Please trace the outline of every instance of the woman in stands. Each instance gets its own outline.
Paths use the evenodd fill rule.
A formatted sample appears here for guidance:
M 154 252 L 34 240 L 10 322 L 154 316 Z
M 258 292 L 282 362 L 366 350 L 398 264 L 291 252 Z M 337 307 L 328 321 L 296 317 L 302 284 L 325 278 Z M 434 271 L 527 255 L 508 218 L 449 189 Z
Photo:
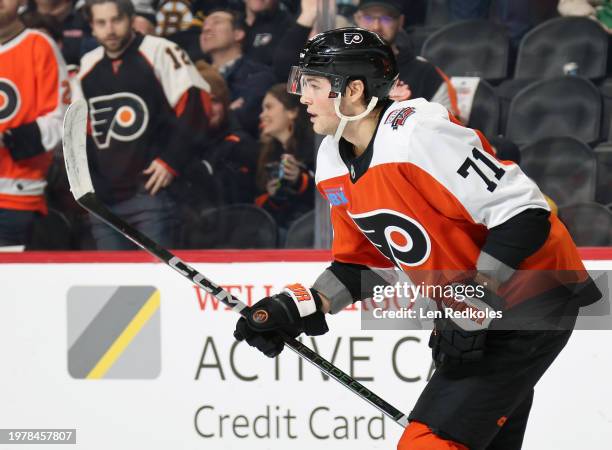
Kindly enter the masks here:
M 261 193 L 256 199 L 256 204 L 268 211 L 276 220 L 280 230 L 282 243 L 284 234 L 290 223 L 314 208 L 314 155 L 315 151 L 314 136 L 305 109 L 297 97 L 287 93 L 285 84 L 277 84 L 270 89 L 264 98 L 260 118 L 261 146 L 257 170 L 257 184 Z

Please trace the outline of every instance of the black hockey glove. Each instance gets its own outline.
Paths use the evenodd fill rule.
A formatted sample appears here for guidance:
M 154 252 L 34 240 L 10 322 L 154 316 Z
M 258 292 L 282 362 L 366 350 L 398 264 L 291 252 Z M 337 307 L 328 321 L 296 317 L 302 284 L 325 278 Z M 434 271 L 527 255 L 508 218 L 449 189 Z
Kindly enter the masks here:
M 308 289 L 299 284 L 294 284 L 289 286 L 281 293 L 261 300 L 252 306 L 250 314 L 239 319 L 233 336 L 239 341 L 245 340 L 248 344 L 256 348 L 269 357 L 276 357 L 284 349 L 284 342 L 277 331 L 281 331 L 294 338 L 303 332 L 309 335 L 320 335 L 326 333 L 328 329 L 324 313 L 321 312 L 322 303 L 318 293 L 312 289 Z
M 465 282 L 452 284 L 454 297 L 444 298 L 437 302 L 442 317 L 434 320 L 435 327 L 430 337 L 429 344 L 436 367 L 446 364 L 461 364 L 479 361 L 485 354 L 487 329 L 494 318 L 501 318 L 501 312 L 504 308 L 505 303 L 501 297 L 485 287 L 472 281 Z

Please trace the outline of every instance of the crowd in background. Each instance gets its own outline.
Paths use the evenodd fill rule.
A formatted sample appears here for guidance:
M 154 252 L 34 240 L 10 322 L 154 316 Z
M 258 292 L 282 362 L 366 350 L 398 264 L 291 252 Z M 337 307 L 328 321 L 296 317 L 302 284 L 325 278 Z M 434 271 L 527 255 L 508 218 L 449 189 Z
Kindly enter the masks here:
M 126 9 L 141 52 L 153 44 L 142 36 L 161 36 L 177 46 L 163 48 L 176 66 L 190 65 L 186 80 L 156 75 L 161 86 L 159 103 L 167 101 L 169 110 L 158 109 L 148 123 L 158 123 L 147 140 L 138 145 L 163 142 L 166 148 L 155 151 L 122 150 L 124 156 L 107 162 L 93 154 L 95 183 L 108 184 L 107 202 L 137 226 L 152 219 L 159 226 L 163 218 L 164 228 L 141 228 L 171 248 L 192 248 L 224 246 L 220 241 L 197 239 L 198 229 L 207 228 L 203 221 L 214 211 L 233 205 L 247 205 L 264 210 L 278 228 L 274 244 L 283 247 L 288 229 L 315 208 L 314 174 L 317 139 L 298 97 L 286 93 L 285 85 L 291 66 L 297 63 L 300 47 L 321 28 L 322 6 L 332 1 L 308 0 L 132 0 L 133 9 Z M 612 16 L 609 2 L 578 0 L 439 0 L 337 0 L 333 10 L 335 27 L 355 25 L 378 32 L 395 50 L 400 73 L 399 82 L 389 95 L 396 101 L 420 97 L 444 104 L 456 117 L 461 117 L 457 88 L 443 69 L 419 56 L 422 43 L 436 5 L 443 4 L 447 22 L 482 18 L 505 24 L 512 47 L 509 64 L 512 68 L 521 38 L 533 27 L 560 14 L 590 16 L 606 29 Z M 88 100 L 110 94 L 98 86 L 106 78 L 103 60 L 110 59 L 109 70 L 116 74 L 121 70 L 114 62 L 129 56 L 112 55 L 113 35 L 104 42 L 91 9 L 105 3 L 101 0 L 30 0 L 20 10 L 20 20 L 26 27 L 44 32 L 57 43 L 65 60 L 73 89 Z M 50 164 L 45 195 L 52 217 L 36 215 L 19 238 L 0 235 L 0 246 L 24 245 L 28 248 L 97 249 L 126 249 L 131 247 L 91 218 L 70 198 L 59 145 Z M 518 146 L 502 136 L 490 136 L 500 158 L 521 162 Z M 104 173 L 104 166 L 133 165 L 138 160 L 137 177 L 113 168 L 114 176 Z M 123 195 L 114 184 L 113 176 L 129 177 L 134 189 Z M 89 146 L 102 153 L 109 146 L 95 136 Z M 175 95 L 173 84 L 184 83 L 186 87 Z M 155 56 L 146 57 L 157 71 Z M 102 41 L 106 54 L 100 51 L 95 50 Z M 55 229 L 67 231 L 48 236 Z

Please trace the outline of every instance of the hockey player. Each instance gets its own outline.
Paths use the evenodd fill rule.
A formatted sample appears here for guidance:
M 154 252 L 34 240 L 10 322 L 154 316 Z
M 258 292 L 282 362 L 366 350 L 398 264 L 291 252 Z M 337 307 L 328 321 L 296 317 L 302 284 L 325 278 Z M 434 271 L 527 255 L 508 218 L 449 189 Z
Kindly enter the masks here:
M 206 131 L 206 110 L 209 106 L 208 85 L 201 77 L 184 51 L 174 43 L 162 38 L 140 35 L 132 30 L 134 7 L 130 0 L 87 0 L 84 7 L 94 35 L 101 45 L 82 58 L 79 76 L 83 95 L 88 102 L 91 128 L 91 138 L 88 143 L 89 158 L 94 186 L 113 211 L 141 231 L 168 247 L 175 246 L 174 236 L 176 229 L 176 201 L 166 189 L 181 172 L 193 149 L 193 133 Z M 92 217 L 92 233 L 99 249 L 114 250 L 130 248 L 123 237 Z
M 70 100 L 70 92 L 64 60 L 52 39 L 40 32 L 26 29 L 18 16 L 18 7 L 25 2 L 18 0 L 0 0 L 0 246 L 25 244 L 28 232 L 37 212 L 46 214 L 47 208 L 44 196 L 47 172 L 52 160 L 52 152 L 61 141 L 62 122 L 65 109 Z
M 316 35 L 301 52 L 299 67 L 294 67 L 288 86 L 308 108 L 315 132 L 326 135 L 318 151 L 316 180 L 319 192 L 329 200 L 334 231 L 332 264 L 321 274 L 310 289 L 298 284 L 288 286 L 283 292 L 255 303 L 252 315 L 237 322 L 235 336 L 274 358 L 283 348 L 283 342 L 274 332 L 279 329 L 294 336 L 303 333 L 316 336 L 328 331 L 324 314 L 340 312 L 344 307 L 367 296 L 362 292 L 361 276 L 371 268 L 396 267 L 412 278 L 423 270 L 448 269 L 474 273 L 461 282 L 484 291 L 481 303 L 470 306 L 511 312 L 513 289 L 508 289 L 517 270 L 571 271 L 572 276 L 530 302 L 548 306 L 537 310 L 540 318 L 556 317 L 559 307 L 571 322 L 559 331 L 492 330 L 507 320 L 465 321 L 449 315 L 437 320 L 430 342 L 437 368 L 409 416 L 410 423 L 397 446 L 401 450 L 472 449 L 520 449 L 533 396 L 534 385 L 568 341 L 579 306 L 598 300 L 600 294 L 586 273 L 570 236 L 556 216 L 550 215 L 548 205 L 535 184 L 526 177 L 515 163 L 495 160 L 487 140 L 478 132 L 454 123 L 443 106 L 418 99 L 394 103 L 385 100 L 398 75 L 392 49 L 374 33 L 358 28 L 344 28 Z

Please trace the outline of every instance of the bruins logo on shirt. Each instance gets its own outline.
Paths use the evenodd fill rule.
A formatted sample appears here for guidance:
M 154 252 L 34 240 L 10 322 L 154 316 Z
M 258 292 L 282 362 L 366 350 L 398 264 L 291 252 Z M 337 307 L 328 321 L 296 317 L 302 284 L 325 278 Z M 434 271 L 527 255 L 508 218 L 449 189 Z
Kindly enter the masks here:
M 191 8 L 191 2 L 188 0 L 167 0 L 162 2 L 157 9 L 156 18 L 157 23 L 156 30 L 156 34 L 163 36 L 169 36 L 177 32 L 188 29 L 194 21 L 194 17 Z
M 427 260 L 431 251 L 431 244 L 429 236 L 423 226 L 415 220 L 399 212 L 387 209 L 381 209 L 358 214 L 349 214 L 352 219 L 368 240 L 386 257 L 401 270 L 401 265 L 410 266 L 418 266 Z
M 0 123 L 6 122 L 12 119 L 18 111 L 21 103 L 19 92 L 14 83 L 8 79 L 4 78 L 0 78 Z
M 131 93 L 124 92 L 110 95 L 96 97 L 89 99 L 91 121 L 93 138 L 97 146 L 101 149 L 109 147 L 112 139 L 124 142 L 132 141 L 140 137 L 144 132 L 148 124 L 149 116 L 148 110 L 144 101 L 139 97 Z

